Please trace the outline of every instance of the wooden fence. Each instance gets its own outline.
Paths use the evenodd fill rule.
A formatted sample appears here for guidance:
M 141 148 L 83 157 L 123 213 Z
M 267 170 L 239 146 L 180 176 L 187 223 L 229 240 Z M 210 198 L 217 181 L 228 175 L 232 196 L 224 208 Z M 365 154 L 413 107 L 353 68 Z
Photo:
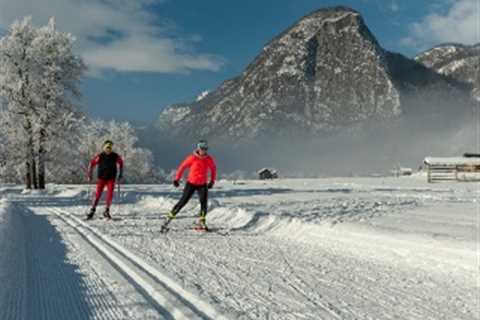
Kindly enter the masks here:
M 440 181 L 480 181 L 480 165 L 472 164 L 453 164 L 444 163 L 446 164 L 436 163 L 426 163 L 427 167 L 427 179 L 429 183 Z

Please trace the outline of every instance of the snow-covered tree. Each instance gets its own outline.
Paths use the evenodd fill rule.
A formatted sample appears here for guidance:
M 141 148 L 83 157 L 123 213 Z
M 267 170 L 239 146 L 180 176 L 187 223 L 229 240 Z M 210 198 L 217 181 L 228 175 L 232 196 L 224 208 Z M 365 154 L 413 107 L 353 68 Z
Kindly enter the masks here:
M 62 140 L 62 133 L 70 132 L 77 116 L 76 108 L 73 103 L 74 99 L 80 96 L 78 85 L 86 68 L 81 58 L 74 54 L 73 47 L 75 39 L 69 34 L 56 31 L 54 19 L 52 17 L 47 26 L 38 29 L 37 34 L 32 43 L 32 53 L 39 68 L 40 79 L 34 85 L 35 92 L 38 99 L 38 114 L 35 131 L 38 145 L 38 166 L 39 188 L 45 188 L 45 181 L 47 154 L 51 149 L 52 144 L 57 140 Z
M 125 168 L 125 178 L 128 183 L 145 183 L 158 181 L 159 177 L 155 172 L 153 162 L 153 157 L 151 151 L 147 149 L 137 147 L 138 138 L 134 129 L 128 122 L 111 121 L 107 122 L 99 120 L 89 122 L 83 126 L 81 135 L 82 139 L 79 146 L 79 155 L 78 159 L 81 159 L 83 172 L 86 173 L 89 160 L 96 154 L 100 152 L 104 141 L 111 140 L 114 142 L 114 150 L 123 157 Z
M 25 165 L 26 188 L 37 187 L 36 176 L 36 170 L 34 146 L 34 136 L 33 127 L 36 114 L 33 90 L 35 67 L 35 62 L 31 53 L 31 45 L 36 35 L 36 31 L 32 25 L 30 17 L 23 20 L 13 23 L 9 30 L 8 34 L 0 40 L 0 94 L 7 103 L 7 112 L 13 116 L 6 117 L 2 120 L 8 121 L 7 126 L 13 126 L 12 120 L 20 121 L 14 125 L 20 126 L 23 130 L 22 134 L 18 137 L 18 143 L 22 144 L 24 148 L 23 161 Z M 7 138 L 12 136 L 7 134 Z
M 24 175 L 25 169 L 25 145 L 17 142 L 27 140 L 26 132 L 22 126 L 17 124 L 22 124 L 23 117 L 15 113 L 11 113 L 4 109 L 0 109 L 0 180 L 19 183 Z
M 136 146 L 138 139 L 134 129 L 129 123 L 112 121 L 93 121 L 86 119 L 78 110 L 76 103 L 80 93 L 78 85 L 86 68 L 82 60 L 74 52 L 74 38 L 70 34 L 57 31 L 53 17 L 45 27 L 34 28 L 30 17 L 13 23 L 8 32 L 0 41 L 0 96 L 2 100 L 0 111 L 0 177 L 5 180 L 18 182 L 18 177 L 25 176 L 26 188 L 44 188 L 46 179 L 54 182 L 73 183 L 84 182 L 89 159 L 99 152 L 104 141 L 108 139 L 115 141 L 115 148 L 124 159 L 126 170 L 127 182 L 148 182 L 159 181 L 153 167 L 153 158 L 150 151 Z
M 50 147 L 63 139 L 62 135 L 68 135 L 74 121 L 78 114 L 75 110 L 74 99 L 79 96 L 78 83 L 82 76 L 85 66 L 80 58 L 75 55 L 73 51 L 74 38 L 69 34 L 56 31 L 53 18 L 45 27 L 37 29 L 32 25 L 31 18 L 26 18 L 12 24 L 6 36 L 0 40 L 0 95 L 5 101 L 7 106 L 3 120 L 7 127 L 20 126 L 22 133 L 15 135 L 7 134 L 5 137 L 13 139 L 12 143 L 23 145 L 25 149 L 20 161 L 25 163 L 26 188 L 37 187 L 44 188 L 47 156 Z M 37 161 L 39 166 L 37 181 Z

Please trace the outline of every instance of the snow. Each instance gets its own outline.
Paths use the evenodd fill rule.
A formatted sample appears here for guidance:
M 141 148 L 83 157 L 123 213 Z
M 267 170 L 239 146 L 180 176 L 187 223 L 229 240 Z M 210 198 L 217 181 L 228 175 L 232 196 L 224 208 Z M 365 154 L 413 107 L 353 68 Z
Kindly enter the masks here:
M 436 59 L 437 55 L 450 56 L 456 53 L 458 49 L 456 46 L 450 45 L 441 45 L 443 46 L 438 46 L 431 49 L 415 57 L 415 60 L 427 60 L 424 58 L 432 56 Z
M 186 107 L 171 107 L 162 112 L 162 116 L 166 119 L 163 121 L 169 121 L 173 123 L 176 123 L 182 120 L 191 112 L 190 108 Z
M 448 75 L 453 73 L 460 68 L 464 67 L 466 64 L 466 60 L 464 59 L 460 60 L 457 60 L 450 63 L 443 67 L 438 70 L 439 73 Z
M 290 64 L 285 64 L 277 71 L 277 75 L 280 76 L 285 74 L 288 75 L 297 75 L 299 74 L 299 70 L 297 70 L 297 66 Z
M 201 93 L 196 99 L 197 102 L 202 100 L 203 99 L 209 94 L 209 91 L 202 91 Z
M 305 18 L 300 21 L 294 31 L 297 32 L 301 31 L 305 33 L 305 38 L 310 39 L 314 33 L 321 29 L 325 24 L 334 24 L 346 18 L 353 16 L 359 16 L 357 12 L 347 11 L 342 13 L 333 15 L 332 17 L 323 17 L 320 19 L 315 16 Z M 311 27 L 314 26 L 314 28 Z
M 180 197 L 178 190 L 166 185 L 125 185 L 111 210 L 115 220 L 108 222 L 98 217 L 87 224 L 81 220 L 87 210 L 89 193 L 84 186 L 51 186 L 44 194 L 21 194 L 21 187 L 7 186 L 0 191 L 0 248 L 0 319 L 31 319 L 33 314 L 43 314 L 45 318 L 94 319 L 162 319 L 174 315 L 178 318 L 287 319 L 480 319 L 478 300 L 480 285 L 478 273 L 479 262 L 480 183 L 454 183 L 428 184 L 422 176 L 396 178 L 352 178 L 219 181 L 210 195 L 208 220 L 212 233 L 198 233 L 190 229 L 200 208 L 194 198 L 172 223 L 170 233 L 159 234 L 162 218 Z
M 423 161 L 427 164 L 434 165 L 480 165 L 480 158 L 476 158 L 456 157 L 428 157 Z
M 440 46 L 436 48 L 432 49 L 435 51 L 439 51 L 445 54 L 452 54 L 456 52 L 457 52 L 458 48 L 456 46 L 452 45 L 443 45 L 445 46 Z

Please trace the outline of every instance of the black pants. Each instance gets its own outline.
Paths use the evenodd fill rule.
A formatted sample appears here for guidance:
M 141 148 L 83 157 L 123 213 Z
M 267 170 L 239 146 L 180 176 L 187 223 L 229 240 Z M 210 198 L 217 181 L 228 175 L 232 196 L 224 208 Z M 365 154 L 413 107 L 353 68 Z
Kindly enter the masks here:
M 174 207 L 172 211 L 177 214 L 188 202 L 191 198 L 195 191 L 198 193 L 202 211 L 205 216 L 207 212 L 208 198 L 208 189 L 207 185 L 194 185 L 187 182 L 184 189 L 182 197 L 179 201 Z

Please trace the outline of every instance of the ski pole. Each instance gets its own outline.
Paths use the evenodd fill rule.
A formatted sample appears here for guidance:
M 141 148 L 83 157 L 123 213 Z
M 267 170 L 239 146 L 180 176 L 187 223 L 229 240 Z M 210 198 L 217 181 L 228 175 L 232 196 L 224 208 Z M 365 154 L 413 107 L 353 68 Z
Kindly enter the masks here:
M 120 190 L 121 192 L 120 183 L 121 185 L 120 181 L 117 183 L 117 202 L 119 205 L 120 201 Z
M 91 190 L 91 195 L 90 199 L 91 201 L 90 205 L 92 206 L 94 205 L 95 197 L 96 197 L 95 190 L 95 184 L 91 184 L 90 182 L 91 187 L 92 185 Z
M 86 199 L 91 200 L 91 197 L 90 186 L 88 182 L 87 183 L 85 188 L 86 192 Z

